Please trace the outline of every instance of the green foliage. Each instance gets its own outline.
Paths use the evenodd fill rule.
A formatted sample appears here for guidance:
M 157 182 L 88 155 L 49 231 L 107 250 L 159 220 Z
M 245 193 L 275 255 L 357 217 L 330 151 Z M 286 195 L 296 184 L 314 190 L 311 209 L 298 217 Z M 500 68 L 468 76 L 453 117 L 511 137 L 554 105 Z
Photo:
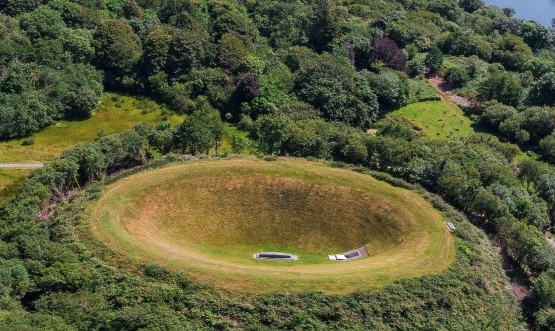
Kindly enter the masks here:
M 209 68 L 207 69 L 193 69 L 189 76 L 190 79 L 188 83 L 191 90 L 191 97 L 195 98 L 199 96 L 206 96 L 212 105 L 220 109 L 228 105 L 229 100 L 231 96 L 232 82 L 231 77 L 223 69 L 217 68 Z
M 245 45 L 242 39 L 237 35 L 233 33 L 224 33 L 219 42 L 219 61 L 223 67 L 229 69 L 233 70 L 249 55 L 249 51 Z
M 453 55 L 459 55 L 470 56 L 475 55 L 482 59 L 487 61 L 490 60 L 493 52 L 493 46 L 488 42 L 486 38 L 468 31 L 462 31 L 459 30 L 452 32 L 444 39 L 442 48 L 446 52 Z
M 440 16 L 431 12 L 422 10 L 417 11 L 401 12 L 396 12 L 385 14 L 380 19 L 379 28 L 384 30 L 395 40 L 402 45 L 409 46 L 413 46 L 417 51 L 424 52 L 432 52 L 440 38 L 442 33 L 445 29 L 444 22 Z M 436 52 L 435 56 L 440 55 Z
M 248 147 L 248 140 L 244 137 L 238 134 L 234 134 L 232 137 L 231 144 L 233 154 L 234 153 L 239 154 L 247 147 Z
M 480 9 L 485 6 L 484 2 L 480 0 L 459 0 L 459 6 L 469 13 L 472 13 Z
M 92 115 L 92 113 L 97 107 L 100 101 L 103 90 L 103 87 L 101 83 L 103 78 L 100 72 L 96 70 L 90 65 L 84 65 L 77 64 L 68 66 L 64 72 L 64 80 L 57 85 L 58 97 L 64 102 L 64 111 L 67 118 L 86 118 Z
M 254 8 L 254 20 L 258 29 L 263 36 L 268 38 L 271 46 L 278 48 L 286 48 L 295 45 L 307 43 L 310 32 L 307 28 L 299 29 L 299 26 L 306 27 L 310 24 L 310 8 L 300 1 L 288 1 L 288 2 L 272 0 L 261 2 Z
M 0 262 L 0 295 L 5 296 L 21 297 L 29 290 L 31 285 L 27 271 L 23 264 L 18 260 L 2 260 Z
M 532 51 L 530 48 L 520 37 L 512 35 L 504 35 L 496 41 L 495 49 L 493 52 L 493 60 L 502 63 L 508 70 L 520 70 L 524 69 L 526 64 L 532 57 Z
M 177 29 L 173 31 L 171 41 L 169 44 L 167 64 L 169 73 L 175 76 L 186 74 L 204 62 L 206 57 L 207 47 L 207 37 L 202 30 L 198 31 L 193 31 Z M 164 54 L 163 45 L 160 51 Z M 167 36 L 162 38 L 168 38 Z
M 480 85 L 478 98 L 483 101 L 490 100 L 496 100 L 502 103 L 514 106 L 518 105 L 522 99 L 523 90 L 519 82 L 508 73 L 503 71 L 499 71 L 494 73 Z
M 465 85 L 470 79 L 469 75 L 465 68 L 464 68 L 457 66 L 451 66 L 446 69 L 444 76 L 446 82 L 450 84 L 454 87 L 461 87 Z
M 551 308 L 555 307 L 555 277 L 550 273 L 543 273 L 533 280 L 532 288 L 531 286 L 533 295 L 537 298 L 537 304 L 542 308 Z
M 104 154 L 97 145 L 89 143 L 84 143 L 86 144 L 78 145 L 71 149 L 66 151 L 62 155 L 62 157 L 73 161 L 79 165 L 78 174 L 79 182 L 82 184 L 101 178 L 107 166 L 107 162 Z
M 20 27 L 28 34 L 31 39 L 48 38 L 54 39 L 60 36 L 65 27 L 65 24 L 59 13 L 45 6 L 41 6 L 32 12 L 25 14 L 20 17 Z
M 376 118 L 378 104 L 375 95 L 370 88 L 366 79 L 358 73 L 347 63 L 323 55 L 320 61 L 309 62 L 299 70 L 295 84 L 300 99 L 311 104 L 322 112 L 323 117 L 327 120 L 339 123 L 347 123 L 354 126 L 367 127 Z
M 439 48 L 435 47 L 433 47 L 427 54 L 425 59 L 425 63 L 428 68 L 433 72 L 437 72 L 442 66 L 443 62 L 443 54 Z
M 69 0 L 54 0 L 48 2 L 48 7 L 49 7 L 57 11 L 67 26 L 74 27 L 80 26 L 85 24 L 87 14 L 85 10 L 77 3 L 73 2 Z
M 551 134 L 541 139 L 538 146 L 541 153 L 546 159 L 548 161 L 552 163 L 555 163 L 555 134 Z
M 385 71 L 379 74 L 369 73 L 365 74 L 369 82 L 371 88 L 377 96 L 378 101 L 381 107 L 387 109 L 394 109 L 399 108 L 407 104 L 410 92 L 409 82 L 407 76 L 401 73 L 393 71 Z
M 287 104 L 290 98 L 280 81 L 273 77 L 269 76 L 262 76 L 260 80 L 260 85 L 259 92 L 250 104 L 250 108 L 247 114 L 255 120 L 258 116 L 272 114 L 278 114 Z
M 42 4 L 42 0 L 2 0 L 0 3 L 0 10 L 4 13 L 14 16 L 27 12 L 31 11 L 36 8 Z
M 147 72 L 150 74 L 155 74 L 160 72 L 165 69 L 167 63 L 169 50 L 173 37 L 167 30 L 159 28 L 153 31 L 149 34 L 143 44 L 144 50 L 144 57 L 145 61 L 148 66 Z
M 235 34 L 241 37 L 241 39 L 247 43 L 255 39 L 258 32 L 247 15 L 244 7 L 234 5 L 221 1 L 223 2 L 214 3 L 210 9 L 210 13 L 213 20 L 212 23 L 212 30 L 216 40 L 220 39 L 225 33 Z
M 125 74 L 130 73 L 141 57 L 142 51 L 142 47 L 139 39 L 129 24 L 125 20 L 112 19 L 99 21 L 94 37 L 93 44 L 96 54 L 96 59 L 98 67 L 114 70 L 118 73 Z
M 200 108 L 196 110 L 189 116 L 185 120 L 181 125 L 179 125 L 174 133 L 174 145 L 182 150 L 183 155 L 187 152 L 193 155 L 200 153 L 209 154 L 209 151 L 213 146 L 217 154 L 218 149 L 223 137 L 223 124 L 220 119 L 218 112 L 207 104 L 203 104 Z
M 480 117 L 481 122 L 487 126 L 495 130 L 499 130 L 505 139 L 511 140 L 520 143 L 531 143 L 536 146 L 540 154 L 549 162 L 553 162 L 553 157 L 555 150 L 553 135 L 555 128 L 555 109 L 546 107 L 531 107 L 518 112 L 515 108 L 494 102 L 484 104 L 484 111 Z
M 289 137 L 288 124 L 288 120 L 283 117 L 279 117 L 261 116 L 256 123 L 259 148 L 266 154 L 270 154 L 270 155 L 283 153 L 284 146 Z
M 537 105 L 544 105 L 555 106 L 555 71 L 549 72 L 543 75 L 536 80 L 534 82 L 531 88 L 530 93 L 528 97 L 530 103 Z
M 432 12 L 439 14 L 447 19 L 452 21 L 456 21 L 461 15 L 462 10 L 457 4 L 456 2 L 447 0 L 441 0 L 437 1 L 432 1 L 427 4 L 426 9 Z
M 72 54 L 72 57 L 75 62 L 87 63 L 91 61 L 95 53 L 95 51 L 92 45 L 93 35 L 90 30 L 82 29 L 65 29 L 62 34 L 61 39 L 64 50 Z
M 329 51 L 332 42 L 339 36 L 343 24 L 343 19 L 340 7 L 336 6 L 334 2 L 325 0 L 314 1 L 314 15 L 312 18 L 308 36 L 309 42 L 312 46 L 314 50 L 318 52 Z
M 32 314 L 21 310 L 17 311 L 11 311 L 7 312 L 0 310 L 0 330 L 5 331 L 11 330 L 32 331 L 38 330 L 43 331 L 55 330 L 64 331 L 73 331 L 77 329 L 65 323 L 63 319 L 57 316 L 53 316 L 48 314 Z
M 25 93 L 21 95 L 12 94 L 6 95 L 0 95 L 0 138 L 4 139 L 22 136 L 25 136 L 50 124 L 53 120 L 49 115 L 45 104 Z
M 97 280 L 99 277 L 94 271 L 88 270 L 83 270 L 81 265 L 77 263 L 64 263 L 56 262 L 50 266 L 42 269 L 40 272 L 40 277 L 37 281 L 37 285 L 46 290 L 55 291 L 70 291 L 89 290 L 98 285 Z

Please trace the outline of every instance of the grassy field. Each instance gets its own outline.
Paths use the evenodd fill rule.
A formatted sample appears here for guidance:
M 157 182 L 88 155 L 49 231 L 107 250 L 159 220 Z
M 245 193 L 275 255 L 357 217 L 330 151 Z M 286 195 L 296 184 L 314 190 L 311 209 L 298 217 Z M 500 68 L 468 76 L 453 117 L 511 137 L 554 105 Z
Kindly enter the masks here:
M 397 116 L 402 116 L 408 119 L 428 135 L 442 139 L 448 139 L 452 137 L 464 136 L 473 132 L 472 121 L 464 115 L 463 111 L 459 107 L 452 103 L 443 101 L 428 101 L 408 105 L 391 113 L 390 115 Z
M 24 139 L 16 139 L 8 141 L 0 142 L 0 163 L 19 162 L 43 162 L 51 160 L 60 155 L 63 150 L 81 142 L 94 140 L 99 131 L 104 131 L 110 134 L 124 131 L 130 128 L 136 123 L 141 122 L 156 123 L 166 120 L 173 123 L 180 123 L 184 117 L 169 114 L 163 107 L 151 100 L 113 94 L 107 94 L 100 107 L 91 118 L 80 121 L 61 121 L 39 132 L 33 134 L 30 138 L 34 140 L 34 144 L 26 147 L 22 144 Z
M 102 250 L 107 247 L 117 258 L 133 262 L 155 263 L 189 272 L 195 279 L 218 288 L 257 291 L 279 291 L 319 290 L 330 292 L 344 292 L 383 286 L 401 278 L 413 277 L 440 272 L 450 265 L 454 257 L 453 237 L 447 230 L 441 214 L 415 192 L 397 188 L 368 176 L 346 170 L 333 168 L 314 162 L 286 159 L 273 162 L 243 159 L 219 161 L 198 161 L 140 173 L 121 180 L 107 187 L 104 195 L 85 212 L 85 234 Z M 343 252 L 366 245 L 371 257 L 354 261 L 329 261 L 326 254 Z M 299 255 L 298 262 L 267 261 L 252 259 L 251 254 L 262 251 L 280 251 Z
M 0 169 L 0 205 L 10 200 L 18 193 L 18 189 L 19 185 L 23 179 L 27 176 L 31 169 Z

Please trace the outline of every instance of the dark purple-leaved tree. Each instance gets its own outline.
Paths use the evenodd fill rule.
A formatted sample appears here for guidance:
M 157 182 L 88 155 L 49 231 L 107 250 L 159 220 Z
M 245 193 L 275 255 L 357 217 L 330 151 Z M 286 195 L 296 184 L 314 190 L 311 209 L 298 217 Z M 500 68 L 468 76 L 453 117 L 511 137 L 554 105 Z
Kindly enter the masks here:
M 236 86 L 236 95 L 238 99 L 242 102 L 247 102 L 252 100 L 258 95 L 260 87 L 260 83 L 258 77 L 255 73 L 247 73 L 240 78 Z
M 406 71 L 407 56 L 405 54 L 399 47 L 394 40 L 387 36 L 378 36 L 374 38 L 373 42 L 371 55 L 369 60 L 371 64 L 378 62 L 383 62 L 384 65 L 393 69 L 401 71 Z

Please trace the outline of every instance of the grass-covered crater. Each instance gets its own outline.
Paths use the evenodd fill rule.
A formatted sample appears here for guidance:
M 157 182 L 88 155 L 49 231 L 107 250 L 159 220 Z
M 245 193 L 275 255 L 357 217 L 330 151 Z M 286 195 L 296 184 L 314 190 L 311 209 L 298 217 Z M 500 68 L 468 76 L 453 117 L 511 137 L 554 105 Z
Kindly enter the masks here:
M 186 270 L 196 278 L 226 289 L 281 290 L 291 291 L 308 289 L 341 292 L 382 286 L 400 278 L 413 277 L 440 272 L 450 265 L 454 256 L 453 238 L 444 225 L 442 215 L 420 196 L 412 191 L 397 188 L 368 176 L 347 170 L 329 167 L 320 163 L 288 159 L 271 162 L 241 159 L 218 161 L 199 161 L 142 172 L 120 180 L 107 187 L 104 195 L 87 210 L 89 229 L 94 236 L 112 251 L 135 260 Z M 348 262 L 329 261 L 326 254 L 342 252 L 365 245 L 371 255 L 367 258 Z M 273 261 L 252 259 L 252 253 L 264 251 L 282 251 L 300 256 L 298 261 Z

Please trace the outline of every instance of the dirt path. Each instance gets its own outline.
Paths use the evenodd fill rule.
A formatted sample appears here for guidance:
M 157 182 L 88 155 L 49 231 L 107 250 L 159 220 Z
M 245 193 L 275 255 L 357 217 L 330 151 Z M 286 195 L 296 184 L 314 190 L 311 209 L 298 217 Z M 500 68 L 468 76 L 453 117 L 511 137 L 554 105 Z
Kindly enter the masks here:
M 555 247 L 555 239 L 550 231 L 546 231 L 544 234 L 544 236 L 546 239 L 554 249 Z
M 43 164 L 41 163 L 0 163 L 0 168 L 26 168 L 33 169 L 38 168 L 43 166 Z
M 473 100 L 451 93 L 452 87 L 448 84 L 442 78 L 438 76 L 433 77 L 428 79 L 428 83 L 435 88 L 441 99 L 445 101 L 451 102 L 461 107 L 473 107 L 477 105 Z

